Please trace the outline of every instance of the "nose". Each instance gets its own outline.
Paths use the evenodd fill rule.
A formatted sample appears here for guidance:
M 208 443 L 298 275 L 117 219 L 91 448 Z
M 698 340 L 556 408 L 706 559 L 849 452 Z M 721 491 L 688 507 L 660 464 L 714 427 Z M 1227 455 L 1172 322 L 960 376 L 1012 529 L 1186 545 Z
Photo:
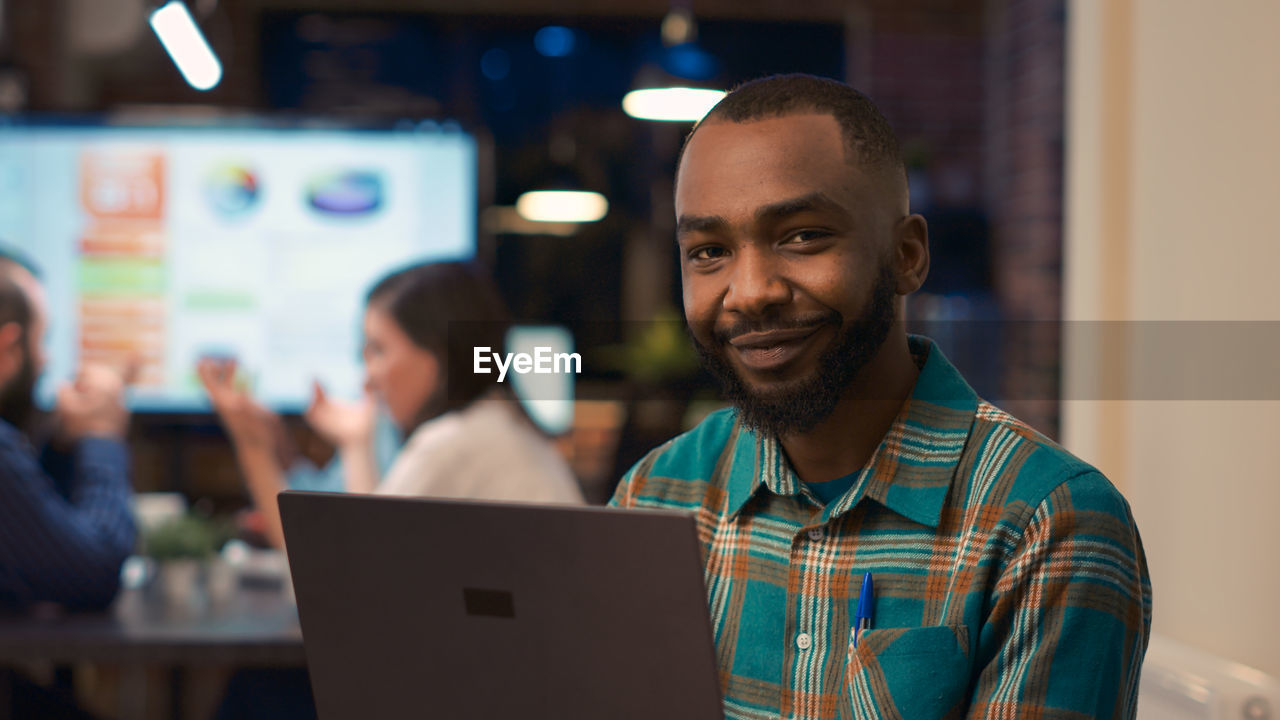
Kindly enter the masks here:
M 723 306 L 726 311 L 737 313 L 750 317 L 764 316 L 772 307 L 788 303 L 791 298 L 791 287 L 782 274 L 778 259 L 766 251 L 749 248 L 741 251 L 733 269 L 728 288 L 723 300 Z

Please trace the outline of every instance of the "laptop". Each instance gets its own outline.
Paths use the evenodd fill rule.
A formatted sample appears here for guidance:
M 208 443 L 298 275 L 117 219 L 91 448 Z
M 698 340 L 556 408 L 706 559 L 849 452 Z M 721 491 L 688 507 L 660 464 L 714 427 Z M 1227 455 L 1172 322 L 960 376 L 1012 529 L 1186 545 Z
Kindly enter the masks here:
M 694 519 L 688 514 L 589 507 L 506 504 L 287 491 L 279 501 L 314 698 L 321 720 L 427 717 L 451 720 L 528 718 L 717 720 L 723 717 L 719 680 Z

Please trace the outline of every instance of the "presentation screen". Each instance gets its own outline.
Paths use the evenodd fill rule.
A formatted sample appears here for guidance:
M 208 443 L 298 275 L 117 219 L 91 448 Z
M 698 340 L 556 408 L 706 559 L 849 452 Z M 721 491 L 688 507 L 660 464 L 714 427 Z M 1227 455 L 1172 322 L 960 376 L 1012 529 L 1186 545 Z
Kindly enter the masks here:
M 56 385 L 70 378 L 81 362 L 137 365 L 140 372 L 129 402 L 136 411 L 196 412 L 208 407 L 195 375 L 196 360 L 205 355 L 236 356 L 260 400 L 279 411 L 304 408 L 312 380 L 319 380 L 340 396 L 356 396 L 361 385 L 360 330 L 364 294 L 381 275 L 415 261 L 473 258 L 476 244 L 476 149 L 473 136 L 449 126 L 392 130 L 348 130 L 266 127 L 142 127 L 58 125 L 0 119 L 0 239 L 35 261 L 46 289 L 51 320 L 45 344 L 50 361 L 37 391 L 43 405 L 50 405 Z

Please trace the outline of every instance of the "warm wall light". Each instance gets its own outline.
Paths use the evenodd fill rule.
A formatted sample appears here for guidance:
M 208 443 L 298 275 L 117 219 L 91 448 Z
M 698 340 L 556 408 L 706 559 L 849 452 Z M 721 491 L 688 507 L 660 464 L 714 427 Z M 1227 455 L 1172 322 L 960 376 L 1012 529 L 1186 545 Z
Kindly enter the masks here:
M 727 93 L 719 90 L 703 89 L 684 87 L 638 89 L 627 93 L 623 100 L 623 110 L 632 117 L 650 120 L 697 122 Z
M 197 90 L 209 90 L 218 84 L 222 76 L 222 67 L 182 0 L 171 0 L 150 14 L 149 21 L 158 38 L 186 81 Z
M 608 213 L 608 201 L 604 196 L 596 192 L 582 191 L 531 191 L 523 194 L 517 199 L 516 209 L 520 216 L 528 220 L 544 222 L 593 222 L 601 219 Z

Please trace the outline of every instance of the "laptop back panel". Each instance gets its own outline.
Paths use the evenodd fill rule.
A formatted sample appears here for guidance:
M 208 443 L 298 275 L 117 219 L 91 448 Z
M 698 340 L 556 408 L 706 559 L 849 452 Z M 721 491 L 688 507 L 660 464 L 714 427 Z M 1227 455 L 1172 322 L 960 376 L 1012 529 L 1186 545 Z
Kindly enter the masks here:
M 321 719 L 437 716 L 441 718 L 657 718 L 704 720 L 722 717 L 719 686 L 694 520 L 683 514 L 574 507 L 552 507 L 292 492 L 279 496 L 313 689 Z

